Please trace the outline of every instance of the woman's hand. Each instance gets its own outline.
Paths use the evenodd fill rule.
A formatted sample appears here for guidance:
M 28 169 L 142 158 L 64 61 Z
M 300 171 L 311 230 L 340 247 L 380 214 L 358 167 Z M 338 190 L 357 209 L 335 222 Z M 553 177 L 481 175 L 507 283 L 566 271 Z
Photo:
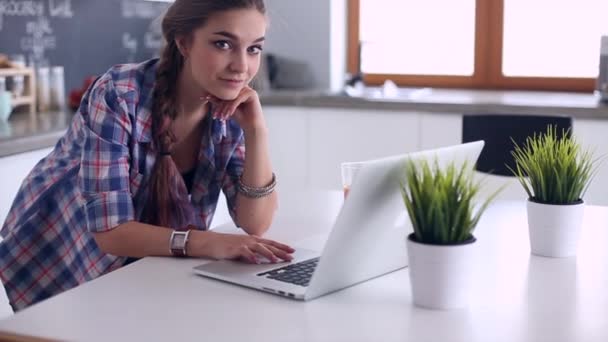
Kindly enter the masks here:
M 212 95 L 209 95 L 203 98 L 213 104 L 213 117 L 219 119 L 226 120 L 232 117 L 236 120 L 244 131 L 252 131 L 257 129 L 266 127 L 259 98 L 257 92 L 248 86 L 245 86 L 234 100 L 222 100 Z
M 273 263 L 280 262 L 280 260 L 289 261 L 293 259 L 292 254 L 295 250 L 287 245 L 279 243 L 275 241 L 262 238 L 256 236 L 219 233 L 208 231 L 192 231 L 191 239 L 188 243 L 188 253 L 190 256 L 207 257 L 218 259 L 240 259 L 250 263 L 259 263 L 259 255 L 264 257 Z

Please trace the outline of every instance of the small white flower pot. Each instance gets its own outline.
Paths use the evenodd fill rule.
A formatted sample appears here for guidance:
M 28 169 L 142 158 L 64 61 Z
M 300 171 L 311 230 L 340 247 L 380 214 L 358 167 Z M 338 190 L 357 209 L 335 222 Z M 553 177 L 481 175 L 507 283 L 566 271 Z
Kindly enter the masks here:
M 581 229 L 585 206 L 583 201 L 577 204 L 563 205 L 543 204 L 528 200 L 527 207 L 529 234 L 531 249 L 532 254 L 540 256 L 553 257 L 568 257 L 576 255 Z
M 419 243 L 411 239 L 415 235 L 411 233 L 407 239 L 407 247 L 409 262 L 410 281 L 412 289 L 413 302 L 417 306 L 432 309 L 445 310 L 463 308 L 468 306 L 473 277 L 474 248 L 476 247 L 475 239 L 458 245 L 435 245 Z

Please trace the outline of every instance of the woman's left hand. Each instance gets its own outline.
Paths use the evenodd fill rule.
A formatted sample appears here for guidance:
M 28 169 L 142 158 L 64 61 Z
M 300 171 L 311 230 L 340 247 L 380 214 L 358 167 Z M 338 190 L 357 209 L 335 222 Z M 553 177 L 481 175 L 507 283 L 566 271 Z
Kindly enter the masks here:
M 248 86 L 245 86 L 234 100 L 222 100 L 211 95 L 206 98 L 213 106 L 213 117 L 222 120 L 226 120 L 232 117 L 236 120 L 244 131 L 249 131 L 261 128 L 265 128 L 265 123 L 259 98 L 257 92 Z

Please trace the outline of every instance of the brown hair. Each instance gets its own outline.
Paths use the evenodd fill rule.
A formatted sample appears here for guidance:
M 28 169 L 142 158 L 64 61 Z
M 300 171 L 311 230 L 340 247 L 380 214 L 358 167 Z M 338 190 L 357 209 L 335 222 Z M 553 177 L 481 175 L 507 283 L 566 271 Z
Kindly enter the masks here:
M 261 13 L 265 14 L 264 0 L 176 0 L 168 9 L 162 21 L 162 31 L 166 44 L 162 51 L 156 73 L 156 79 L 152 109 L 152 125 L 153 147 L 158 155 L 148 184 L 148 199 L 142 215 L 145 222 L 168 227 L 174 222 L 182 224 L 186 214 L 183 207 L 178 200 L 184 197 L 187 191 L 180 180 L 181 176 L 171 156 L 172 149 L 175 142 L 175 137 L 172 131 L 172 124 L 177 115 L 176 102 L 176 86 L 178 78 L 184 64 L 184 59 L 177 47 L 176 39 L 180 37 L 189 37 L 194 30 L 205 24 L 209 17 L 219 12 L 235 9 L 255 8 Z

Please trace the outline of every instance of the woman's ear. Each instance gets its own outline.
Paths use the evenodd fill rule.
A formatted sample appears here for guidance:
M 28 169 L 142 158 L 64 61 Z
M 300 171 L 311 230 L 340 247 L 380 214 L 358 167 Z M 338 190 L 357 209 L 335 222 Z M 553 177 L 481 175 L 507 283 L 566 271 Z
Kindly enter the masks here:
M 187 59 L 189 54 L 189 39 L 186 38 L 188 37 L 182 37 L 175 38 L 176 45 L 180 53 L 184 59 Z

